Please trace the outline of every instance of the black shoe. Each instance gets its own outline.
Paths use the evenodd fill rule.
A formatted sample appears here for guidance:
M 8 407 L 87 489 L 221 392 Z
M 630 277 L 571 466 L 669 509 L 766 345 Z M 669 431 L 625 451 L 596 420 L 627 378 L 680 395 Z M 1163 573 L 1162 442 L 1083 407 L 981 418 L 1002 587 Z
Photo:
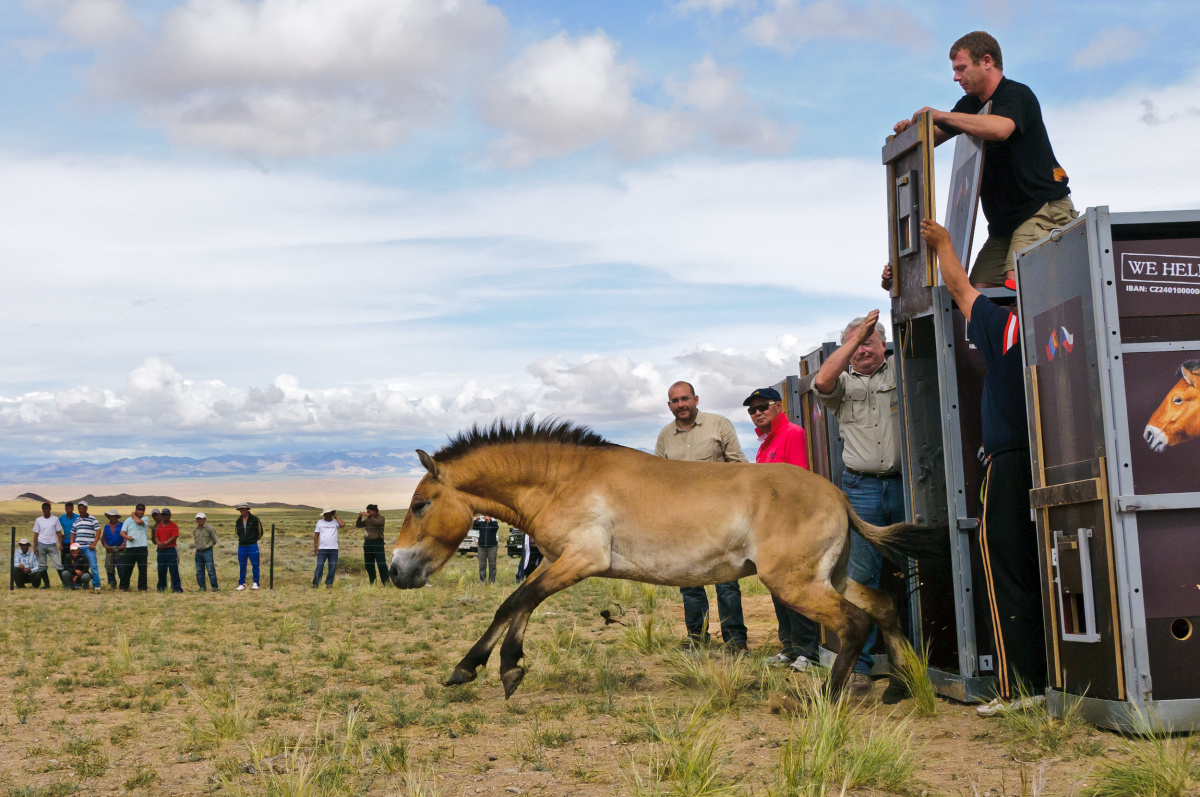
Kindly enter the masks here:
M 725 644 L 726 651 L 736 655 L 744 655 L 749 653 L 749 649 L 747 643 L 744 641 L 733 641 Z

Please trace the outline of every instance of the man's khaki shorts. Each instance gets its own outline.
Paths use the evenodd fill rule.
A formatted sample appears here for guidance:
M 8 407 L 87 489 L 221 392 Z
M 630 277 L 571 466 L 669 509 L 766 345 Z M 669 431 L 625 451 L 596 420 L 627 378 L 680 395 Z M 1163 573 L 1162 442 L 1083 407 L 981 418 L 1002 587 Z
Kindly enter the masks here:
M 1062 227 L 1079 216 L 1070 196 L 1046 204 L 1008 236 L 990 236 L 981 248 L 968 277 L 973 284 L 1003 285 L 1007 272 L 1014 270 L 1014 253 L 1037 242 L 1054 230 Z

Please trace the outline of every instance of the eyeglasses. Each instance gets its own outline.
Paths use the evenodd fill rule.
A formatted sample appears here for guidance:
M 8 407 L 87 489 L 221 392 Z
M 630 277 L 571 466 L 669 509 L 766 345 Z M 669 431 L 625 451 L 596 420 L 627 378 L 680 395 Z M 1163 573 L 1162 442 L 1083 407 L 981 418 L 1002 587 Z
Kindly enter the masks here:
M 748 414 L 752 416 L 756 414 L 766 412 L 769 408 L 771 404 L 762 404 L 760 405 L 754 405 L 747 407 Z

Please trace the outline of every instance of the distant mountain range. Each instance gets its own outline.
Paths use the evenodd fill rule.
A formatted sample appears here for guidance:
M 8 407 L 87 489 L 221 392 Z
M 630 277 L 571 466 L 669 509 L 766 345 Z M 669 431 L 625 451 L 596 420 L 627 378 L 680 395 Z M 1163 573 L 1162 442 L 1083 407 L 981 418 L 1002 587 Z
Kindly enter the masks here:
M 355 452 L 290 453 L 260 456 L 231 454 L 199 459 L 185 457 L 151 456 L 128 458 L 102 463 L 64 461 L 32 465 L 11 465 L 0 472 L 0 482 L 54 482 L 58 481 L 127 482 L 166 478 L 189 478 L 318 474 L 362 476 L 417 473 L 423 470 L 416 455 L 409 450 L 401 452 L 391 448 Z
M 126 493 L 113 495 L 97 496 L 91 493 L 71 501 L 76 504 L 81 500 L 87 502 L 89 506 L 134 506 L 139 503 L 152 507 L 160 506 L 164 507 L 217 508 L 232 508 L 232 505 L 224 504 L 210 500 L 187 501 L 168 496 L 154 495 L 133 495 Z M 291 509 L 316 511 L 316 507 L 306 505 L 275 502 L 256 503 L 248 502 L 251 508 Z M 40 503 L 49 500 L 38 494 L 27 491 L 14 500 Z

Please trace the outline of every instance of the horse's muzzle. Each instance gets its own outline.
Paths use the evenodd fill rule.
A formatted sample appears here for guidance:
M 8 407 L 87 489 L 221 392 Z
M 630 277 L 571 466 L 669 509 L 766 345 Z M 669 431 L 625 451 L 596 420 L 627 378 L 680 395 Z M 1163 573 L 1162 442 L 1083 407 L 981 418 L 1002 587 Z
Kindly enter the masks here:
M 391 582 L 399 589 L 410 589 L 423 587 L 428 583 L 429 569 L 429 559 L 411 549 L 396 549 L 393 553 L 392 560 L 388 573 Z
M 1160 429 L 1151 425 L 1147 425 L 1144 430 L 1143 438 L 1153 452 L 1162 453 L 1168 445 L 1168 440 L 1166 434 Z

